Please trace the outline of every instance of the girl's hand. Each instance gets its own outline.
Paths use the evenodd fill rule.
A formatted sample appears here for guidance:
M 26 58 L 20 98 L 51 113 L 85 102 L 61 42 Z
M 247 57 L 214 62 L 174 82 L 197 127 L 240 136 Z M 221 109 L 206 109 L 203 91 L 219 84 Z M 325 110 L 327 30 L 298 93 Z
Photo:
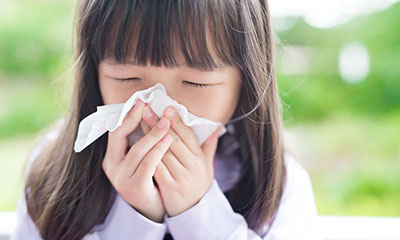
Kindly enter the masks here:
M 166 210 L 169 217 L 175 216 L 185 211 L 198 203 L 211 186 L 214 176 L 214 156 L 221 127 L 220 127 L 200 146 L 196 137 L 192 129 L 183 122 L 176 111 L 173 107 L 168 107 L 164 113 L 163 119 L 166 115 L 171 121 L 171 128 L 168 133 L 173 136 L 173 140 L 169 150 L 164 155 L 161 162 L 159 162 L 154 175 L 160 190 L 163 202 Z M 142 127 L 146 133 L 157 123 L 158 117 L 146 103 L 143 115 L 145 122 Z
M 138 126 L 142 118 L 142 111 L 145 104 L 139 100 L 128 113 L 121 126 L 114 131 L 109 133 L 107 150 L 103 161 L 102 166 L 106 175 L 119 194 L 133 207 L 143 215 L 152 220 L 158 222 L 162 222 L 165 214 L 165 209 L 159 192 L 152 179 L 157 165 L 168 148 L 171 143 L 172 137 L 167 134 L 170 126 L 170 122 L 167 118 L 163 118 L 149 131 L 130 148 L 128 144 L 128 137 Z

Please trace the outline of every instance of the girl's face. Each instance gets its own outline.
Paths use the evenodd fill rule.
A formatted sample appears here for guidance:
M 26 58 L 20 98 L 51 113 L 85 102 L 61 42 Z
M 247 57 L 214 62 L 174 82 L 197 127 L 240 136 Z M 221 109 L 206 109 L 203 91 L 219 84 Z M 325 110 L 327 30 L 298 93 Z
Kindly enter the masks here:
M 238 101 L 240 91 L 241 81 L 240 72 L 238 68 L 220 64 L 217 69 L 210 71 L 203 71 L 198 69 L 190 68 L 184 65 L 180 65 L 174 68 L 146 66 L 141 66 L 129 64 L 118 64 L 112 59 L 108 58 L 100 62 L 98 69 L 99 83 L 100 89 L 104 104 L 110 104 L 123 103 L 127 101 L 131 95 L 137 91 L 144 90 L 158 83 L 162 83 L 166 87 L 167 95 L 186 107 L 188 111 L 200 117 L 206 118 L 213 121 L 221 122 L 225 125 L 233 115 Z

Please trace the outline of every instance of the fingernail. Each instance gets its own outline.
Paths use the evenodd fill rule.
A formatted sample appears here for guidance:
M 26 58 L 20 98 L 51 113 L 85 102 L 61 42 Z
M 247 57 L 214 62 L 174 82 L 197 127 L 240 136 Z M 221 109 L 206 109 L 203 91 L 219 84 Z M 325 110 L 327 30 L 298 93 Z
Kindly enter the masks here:
M 152 113 L 148 106 L 147 105 L 144 109 L 144 117 L 149 118 L 151 118 L 153 114 Z
M 172 118 L 176 117 L 175 116 L 176 111 L 175 110 L 175 109 L 171 107 L 167 109 L 166 114 L 168 116 Z
M 167 120 L 164 118 L 162 118 L 157 124 L 157 126 L 159 129 L 163 129 L 167 124 Z
M 135 104 L 134 109 L 138 109 L 140 105 L 141 106 L 143 103 L 140 99 L 138 100 L 137 100 Z

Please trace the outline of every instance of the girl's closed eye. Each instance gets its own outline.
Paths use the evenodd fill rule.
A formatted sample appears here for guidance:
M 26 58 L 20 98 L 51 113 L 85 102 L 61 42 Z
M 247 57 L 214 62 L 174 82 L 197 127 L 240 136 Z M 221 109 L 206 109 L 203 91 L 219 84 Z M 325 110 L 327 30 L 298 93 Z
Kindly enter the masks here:
M 203 88 L 208 87 L 213 85 L 215 84 L 208 84 L 196 83 L 188 81 L 183 81 L 182 83 L 187 86 L 192 87 L 199 88 Z M 133 78 L 113 78 L 113 79 L 124 82 L 125 81 L 138 81 L 142 79 L 138 78 L 135 78 L 135 77 Z
M 140 78 L 112 78 L 119 81 L 133 81 L 142 80 Z
M 183 81 L 184 84 L 190 87 L 198 87 L 202 88 L 211 86 L 214 84 L 204 84 L 196 83 L 185 81 Z

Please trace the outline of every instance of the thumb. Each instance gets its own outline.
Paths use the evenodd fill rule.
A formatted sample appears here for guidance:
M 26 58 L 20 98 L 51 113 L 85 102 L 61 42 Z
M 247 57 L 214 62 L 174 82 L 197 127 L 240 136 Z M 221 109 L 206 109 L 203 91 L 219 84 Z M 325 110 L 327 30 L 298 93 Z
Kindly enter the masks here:
M 203 144 L 201 148 L 207 157 L 213 159 L 213 156 L 217 147 L 218 140 L 220 132 L 221 132 L 222 128 L 220 125 L 208 138 Z

